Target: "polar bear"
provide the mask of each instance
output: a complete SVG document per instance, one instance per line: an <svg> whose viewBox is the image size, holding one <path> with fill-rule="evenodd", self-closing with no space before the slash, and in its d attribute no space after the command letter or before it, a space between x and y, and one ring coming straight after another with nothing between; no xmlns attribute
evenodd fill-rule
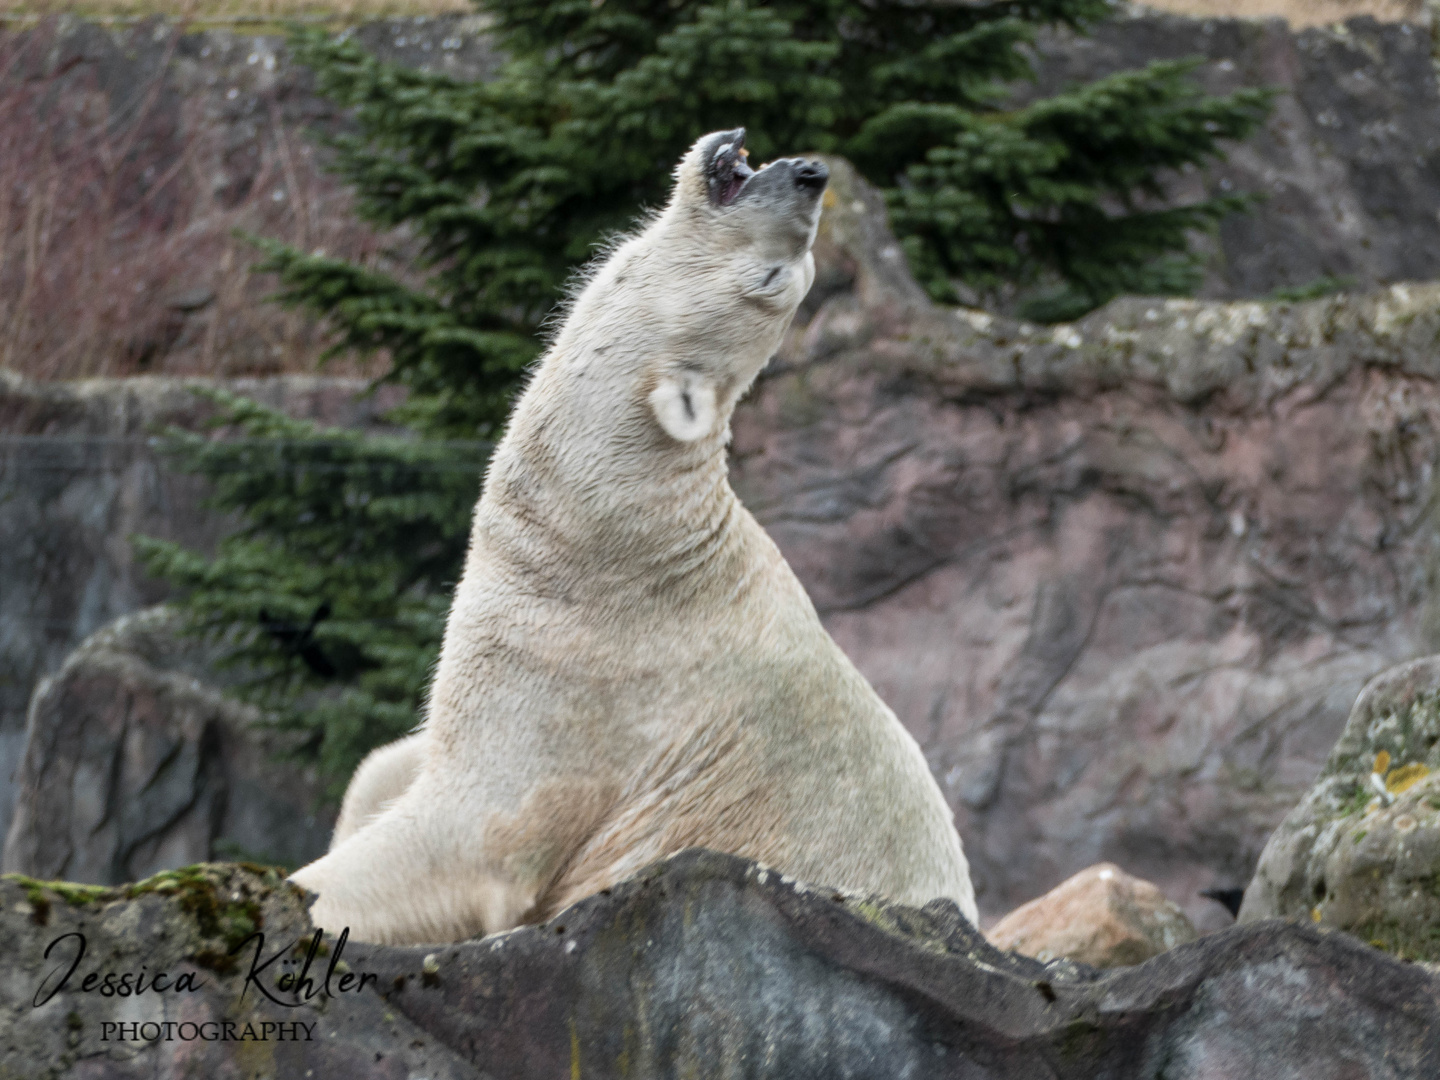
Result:
<svg viewBox="0 0 1440 1080"><path fill-rule="evenodd" d="M728 482L726 453L732 409L776 348L814 277L813 243L828 173L824 164L790 157L751 171L739 129L706 135L682 158L668 205L635 236L617 245L574 297L567 316L521 397L489 466L420 733L374 752L352 780L331 851L292 876L317 895L315 923L378 943L447 942L536 922L674 852L699 845L745 856L811 883L917 904L948 896L975 922L974 892L952 816L917 744L830 637L778 548L736 498Z"/></svg>

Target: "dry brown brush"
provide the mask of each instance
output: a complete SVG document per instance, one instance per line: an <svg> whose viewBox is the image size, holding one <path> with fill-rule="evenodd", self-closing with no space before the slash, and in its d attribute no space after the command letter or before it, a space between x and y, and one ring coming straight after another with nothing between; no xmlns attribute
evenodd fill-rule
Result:
<svg viewBox="0 0 1440 1080"><path fill-rule="evenodd" d="M52 20L30 31L0 36L0 365L36 378L55 379L152 373L232 375L314 370L327 340L314 320L263 301L275 282L249 270L259 255L238 233L260 234L363 261L388 260L382 240L355 223L346 193L317 167L319 152L296 126L285 121L274 93L254 92L244 125L223 109L224 90L200 93L176 85L173 76L182 27L148 23L123 32L163 39L159 64L136 81L109 79L84 49L68 48L60 25ZM356 370L354 361L341 361L336 372Z"/></svg>

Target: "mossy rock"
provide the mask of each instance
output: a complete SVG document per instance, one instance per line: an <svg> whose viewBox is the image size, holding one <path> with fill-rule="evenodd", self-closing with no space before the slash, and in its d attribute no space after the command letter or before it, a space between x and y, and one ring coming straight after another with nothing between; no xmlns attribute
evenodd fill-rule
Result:
<svg viewBox="0 0 1440 1080"><path fill-rule="evenodd" d="M1341 929L1407 959L1440 960L1440 656L1405 663L1380 674L1363 689L1317 783L1270 838L1245 898L1240 921L1277 917L1305 920Z"/></svg>
<svg viewBox="0 0 1440 1080"><path fill-rule="evenodd" d="M50 926L58 906L88 909L87 913L103 919L109 908L152 897L163 902L154 916L167 939L178 944L178 954L204 967L227 973L237 966L232 952L252 934L267 927L267 916L278 907L286 913L280 921L290 930L306 921L304 891L286 880L281 868L245 863L203 863L159 873L141 881L119 886L98 886L65 881L43 881L13 873L0 879L21 891L29 908L30 921L38 926Z"/></svg>

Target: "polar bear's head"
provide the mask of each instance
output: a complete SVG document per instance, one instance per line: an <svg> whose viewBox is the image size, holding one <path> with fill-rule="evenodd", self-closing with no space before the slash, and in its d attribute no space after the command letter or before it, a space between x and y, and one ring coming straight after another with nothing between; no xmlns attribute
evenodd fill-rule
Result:
<svg viewBox="0 0 1440 1080"><path fill-rule="evenodd" d="M657 449L689 444L698 450L724 440L733 406L778 347L816 273L811 251L829 171L822 162L787 157L753 169L746 159L744 128L702 136L679 162L670 201L641 231L614 247L576 296L539 380L552 384L544 396L566 395L568 421L586 430L575 438L592 446L609 435L628 443L653 442Z"/></svg>
<svg viewBox="0 0 1440 1080"><path fill-rule="evenodd" d="M767 272L804 258L813 243L820 210L820 199L828 180L828 169L822 162L787 157L752 170L744 146L745 128L711 134L699 139L677 167L672 205L683 211L695 227L707 233L714 247L745 252L761 263L770 261Z"/></svg>
<svg viewBox="0 0 1440 1080"><path fill-rule="evenodd" d="M829 171L822 162L787 157L752 170L744 144L744 128L713 133L698 140L677 167L673 197L656 225L683 256L684 270L673 280L686 283L675 295L674 325L683 344L655 372L649 401L659 425L672 438L686 443L714 433L776 347L815 276L811 252Z"/></svg>

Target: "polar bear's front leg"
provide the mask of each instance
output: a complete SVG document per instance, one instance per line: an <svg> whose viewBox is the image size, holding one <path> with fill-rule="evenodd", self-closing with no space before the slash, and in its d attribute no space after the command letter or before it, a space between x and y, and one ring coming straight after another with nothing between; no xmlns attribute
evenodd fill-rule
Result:
<svg viewBox="0 0 1440 1080"><path fill-rule="evenodd" d="M413 788L368 824L338 843L327 855L296 872L290 880L320 895L311 910L312 921L333 935L348 927L352 939L383 944L441 943L511 928L536 904L536 885L519 880L488 854L479 815L458 814L455 807L441 807L416 796Z"/></svg>
<svg viewBox="0 0 1440 1080"><path fill-rule="evenodd" d="M360 829L374 820L409 788L420 770L424 755L425 733L421 731L373 750L360 764L346 789L330 846L332 850Z"/></svg>

